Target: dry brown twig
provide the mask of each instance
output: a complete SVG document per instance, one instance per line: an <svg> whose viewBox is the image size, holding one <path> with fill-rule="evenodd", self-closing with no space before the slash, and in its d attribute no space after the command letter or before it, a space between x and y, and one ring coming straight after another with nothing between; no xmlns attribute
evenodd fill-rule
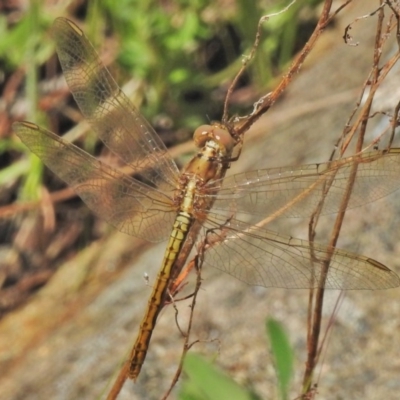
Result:
<svg viewBox="0 0 400 400"><path fill-rule="evenodd" d="M345 130L339 139L337 148L341 149L339 157L341 157L352 141L356 137L355 153L359 153L363 150L365 133L371 116L371 107L376 91L399 58L398 52L381 66L383 48L389 36L389 32L393 30L399 31L399 21L398 12L392 6L388 7L394 12L386 26L386 32L384 28L385 7L389 5L387 1L382 1L379 7L369 14L356 19L353 23L378 15L371 71L362 89L363 94L369 85L369 92L367 98L362 106L360 100L350 116ZM308 324L308 356L303 381L303 399L307 399L308 394L312 391L313 376L324 341L320 342L320 334L322 322L322 312L325 292L323 283L320 289L310 290ZM345 195L331 233L329 247L334 248L339 237L348 203L356 177L357 169L355 164L354 171L349 180ZM314 241L321 208L315 212L310 222L309 229L309 241ZM389 148L392 142L399 107L394 111L392 136L388 143ZM348 32L352 24L346 28L344 37L345 41L349 40ZM326 261L326 274L321 278L325 280L329 267L329 260ZM395 23L390 22L394 17ZM331 155L332 161L335 151ZM353 119L357 114L357 118Z"/></svg>

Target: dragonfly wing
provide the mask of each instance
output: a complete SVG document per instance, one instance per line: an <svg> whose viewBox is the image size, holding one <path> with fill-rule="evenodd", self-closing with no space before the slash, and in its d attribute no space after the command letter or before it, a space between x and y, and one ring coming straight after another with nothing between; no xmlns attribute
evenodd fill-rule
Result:
<svg viewBox="0 0 400 400"><path fill-rule="evenodd" d="M154 242L160 241L167 238L176 213L171 198L155 189L140 182L106 165L71 143L64 140L53 133L28 122L13 123L13 128L24 144L44 162L51 170L72 187L88 206L99 216L122 232ZM165 223L159 223L161 218Z"/></svg>
<svg viewBox="0 0 400 400"><path fill-rule="evenodd" d="M256 227L248 225L237 220L224 221L221 217L209 215L209 230L206 239L209 245L204 254L204 263L210 265L235 277L250 285L267 287L298 288L324 287L331 289L381 289L399 286L400 282L398 276L386 267L375 260L337 249L330 249L325 246L294 238ZM325 282L321 280L326 266L329 262L329 268Z"/></svg>
<svg viewBox="0 0 400 400"><path fill-rule="evenodd" d="M351 195L347 208L354 208L379 199L397 190L400 186L400 149L392 149L388 151L375 151L328 163L304 165L299 167L278 168L253 171L231 176L211 187L208 195L215 196L214 209L234 211L240 213L247 213L265 216L278 213L288 217L309 217L323 200L322 214L326 214L338 212L351 176L355 173L354 185L351 190Z"/></svg>
<svg viewBox="0 0 400 400"><path fill-rule="evenodd" d="M56 48L67 83L81 111L99 137L111 150L132 167L134 171L147 181L162 189L169 189L170 185L174 186L175 178L179 172L162 141L150 125L133 105L117 84L107 69L102 63L98 55L84 33L72 22L64 18L56 18L52 28L52 35L56 42Z"/></svg>

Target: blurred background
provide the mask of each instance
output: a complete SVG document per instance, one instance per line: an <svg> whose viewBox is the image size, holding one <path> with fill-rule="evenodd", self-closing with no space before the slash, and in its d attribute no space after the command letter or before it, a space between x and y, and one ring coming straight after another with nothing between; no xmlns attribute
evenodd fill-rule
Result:
<svg viewBox="0 0 400 400"><path fill-rule="evenodd" d="M281 1L106 1L13 1L0 2L0 283L0 399L38 399L103 398L109 381L130 352L150 291L142 274L147 273L153 283L166 244L152 245L115 231L105 221L97 220L75 194L33 157L11 131L12 122L27 119L66 137L93 154L104 156L108 153L95 138L76 107L60 69L49 30L56 16L68 17L82 28L123 90L157 130L180 167L193 155L192 134L196 126L221 118L226 91L253 43L259 17L277 11L289 2ZM355 1L328 27L295 80L273 109L248 132L241 160L232 167L233 172L272 167L327 161L357 101L371 66L376 19L360 20L351 32L359 46L347 46L342 39L345 27L357 17L371 13L379 2ZM297 359L292 398L299 394L305 356L307 291L252 288L214 271L206 271L195 315L194 339L218 339L217 343L204 343L193 349L217 359L217 364L243 385L254 389L263 398L276 399L276 379L264 332L264 320L271 315L285 325ZM320 398L395 399L399 389L399 290L392 289L380 292L352 292L345 297L318 377ZM248 114L256 100L273 89L290 63L312 33L321 11L321 0L296 2L288 11L265 22L257 55L234 91L229 108L230 116ZM375 258L399 273L398 204L395 195L349 214L339 246ZM158 399L164 393L178 364L182 339L175 324L172 306L162 312L146 363L136 386L129 382L119 398ZM392 112L400 97L398 86L399 70L395 67L377 96L376 111ZM307 237L307 221L282 221L272 227L295 237ZM389 119L381 114L372 121L368 139L374 139ZM328 321L337 294L327 294L326 317ZM393 38L385 50L389 56L398 50ZM186 302L179 306L182 317L188 313ZM320 231L329 230L329 218ZM171 397L178 397L179 385Z"/></svg>

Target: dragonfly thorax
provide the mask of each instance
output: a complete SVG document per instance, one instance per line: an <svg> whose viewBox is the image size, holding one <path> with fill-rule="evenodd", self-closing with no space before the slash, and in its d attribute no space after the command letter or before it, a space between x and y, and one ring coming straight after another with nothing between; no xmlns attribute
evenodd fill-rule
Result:
<svg viewBox="0 0 400 400"><path fill-rule="evenodd" d="M204 184L212 179L216 180L222 178L222 171L226 166L229 163L230 155L235 144L234 140L226 129L219 125L203 125L195 130L194 137L195 144L199 149L197 154L188 164L183 172L183 175L193 175Z"/></svg>
<svg viewBox="0 0 400 400"><path fill-rule="evenodd" d="M205 183L212 179L219 179L221 176L222 166L227 163L226 151L224 147L221 148L218 143L212 140L207 140L204 146L192 160L187 165L184 171L184 175L194 175L199 180Z"/></svg>

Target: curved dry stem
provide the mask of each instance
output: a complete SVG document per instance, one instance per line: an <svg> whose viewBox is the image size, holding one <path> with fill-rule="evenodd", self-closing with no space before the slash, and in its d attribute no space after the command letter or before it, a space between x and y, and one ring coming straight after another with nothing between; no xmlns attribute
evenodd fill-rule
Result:
<svg viewBox="0 0 400 400"><path fill-rule="evenodd" d="M350 117L345 133L338 141L342 143L341 150L342 155L357 134L355 152L358 153L362 151L364 143L364 138L371 113L372 103L377 90L393 66L399 60L399 53L395 54L383 67L379 65L381 61L383 46L387 38L383 33L384 27L384 7L387 2L382 2L381 6L373 12L354 21L374 15L378 12L378 19L376 30L373 62L368 80L370 90L367 98L356 120L350 126L350 122L358 109L358 104ZM321 329L322 317L322 312L324 297L324 285L320 284L320 289L310 291L308 319L308 334L307 338L308 356L306 363L306 367L303 379L303 399L306 399L312 388L313 375L320 353L320 344L319 337ZM343 197L341 206L331 233L331 238L329 242L329 247L333 249L336 245L344 219L348 203L351 195L357 172L357 165L354 165L354 169L349 178L347 188ZM314 239L321 209L318 208L310 221L309 236L310 242ZM392 142L395 128L397 124L397 116L399 109L399 104L394 112L392 136L389 141L389 147ZM329 260L326 261L325 272L321 279L326 279L329 268ZM391 29L396 28L396 32L399 32L398 20L398 16L396 13L396 24L391 26ZM362 93L366 89L367 80L362 89ZM346 27L345 36L349 35Z"/></svg>

